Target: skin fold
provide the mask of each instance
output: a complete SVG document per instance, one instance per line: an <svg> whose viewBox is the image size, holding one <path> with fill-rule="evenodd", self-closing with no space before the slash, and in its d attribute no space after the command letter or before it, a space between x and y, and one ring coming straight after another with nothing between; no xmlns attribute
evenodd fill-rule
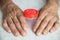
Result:
<svg viewBox="0 0 60 40"><path fill-rule="evenodd" d="M25 36L27 33L27 31L26 33L28 26L26 21L23 15L23 11L15 4L11 1L13 0L0 0L0 5L2 9L3 15L3 23L2 23L5 30L10 33L11 32L16 36L23 35L21 36ZM33 29L32 29L35 34L39 36L40 35L43 33L44 34L48 34L49 32L53 32L57 30L59 26L59 22L58 11L58 0L52 0L54 1L50 0L45 0L47 1L46 5L43 6L39 11L39 15L36 22L33 27Z"/></svg>

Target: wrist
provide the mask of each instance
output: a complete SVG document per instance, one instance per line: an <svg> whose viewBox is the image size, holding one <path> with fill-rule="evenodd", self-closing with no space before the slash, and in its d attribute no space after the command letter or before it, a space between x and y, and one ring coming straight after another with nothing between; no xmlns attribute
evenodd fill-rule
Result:
<svg viewBox="0 0 60 40"><path fill-rule="evenodd" d="M53 4L58 5L58 0L47 0L47 4Z"/></svg>
<svg viewBox="0 0 60 40"><path fill-rule="evenodd" d="M13 1L9 0L0 0L0 6L2 7L11 2Z"/></svg>

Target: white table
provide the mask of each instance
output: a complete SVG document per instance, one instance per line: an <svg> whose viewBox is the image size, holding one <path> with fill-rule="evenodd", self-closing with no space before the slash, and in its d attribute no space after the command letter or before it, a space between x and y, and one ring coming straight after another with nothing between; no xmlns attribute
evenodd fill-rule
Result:
<svg viewBox="0 0 60 40"><path fill-rule="evenodd" d="M21 36L20 37L16 37L12 35L12 33L9 34L9 33L8 33L2 28L2 13L0 9L0 40L60 40L60 28L55 32L54 33L50 33L46 35L43 35L38 37L38 36L35 35L31 30L31 29L28 29L27 34L25 37L21 37ZM45 1L42 0L24 0L24 1L23 0L13 0L22 10L25 10L26 8L34 8L38 10L45 4ZM59 11L60 11L60 7L59 7ZM60 12L59 12L59 15L60 15ZM60 6L60 5L59 5ZM60 16L59 16L60 17Z"/></svg>

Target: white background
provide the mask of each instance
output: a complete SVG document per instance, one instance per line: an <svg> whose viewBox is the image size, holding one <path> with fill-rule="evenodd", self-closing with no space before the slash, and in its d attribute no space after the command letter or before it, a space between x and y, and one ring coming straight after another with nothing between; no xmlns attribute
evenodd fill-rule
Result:
<svg viewBox="0 0 60 40"><path fill-rule="evenodd" d="M27 34L25 37L20 37L22 36L18 37L14 37L11 32L10 34L5 31L4 30L2 27L2 13L0 8L0 40L60 40L60 28L55 32L54 33L50 33L46 35L42 35L38 37L38 36L35 35L31 30L32 29L28 29ZM47 2L44 0L13 0L15 3L16 4L24 11L26 8L33 8L38 10L42 8L41 7ZM60 4L59 6L59 11L58 12L60 17Z"/></svg>

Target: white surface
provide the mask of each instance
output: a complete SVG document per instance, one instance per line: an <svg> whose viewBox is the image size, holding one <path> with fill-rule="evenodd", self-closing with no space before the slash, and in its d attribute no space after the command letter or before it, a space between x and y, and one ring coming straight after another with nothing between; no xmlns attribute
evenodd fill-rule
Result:
<svg viewBox="0 0 60 40"><path fill-rule="evenodd" d="M21 37L15 37L11 34L10 34L5 31L4 30L2 27L2 13L0 9L0 40L60 40L60 28L55 32L54 33L50 33L46 35L39 36L39 37L34 34L31 30L32 29L28 29L27 33L28 34L24 37L19 36ZM41 0L23 0L25 1L21 0L14 0L15 3L23 10L25 10L27 8L34 8L38 10L45 4L45 1ZM59 17L60 15L60 7L59 9Z"/></svg>

